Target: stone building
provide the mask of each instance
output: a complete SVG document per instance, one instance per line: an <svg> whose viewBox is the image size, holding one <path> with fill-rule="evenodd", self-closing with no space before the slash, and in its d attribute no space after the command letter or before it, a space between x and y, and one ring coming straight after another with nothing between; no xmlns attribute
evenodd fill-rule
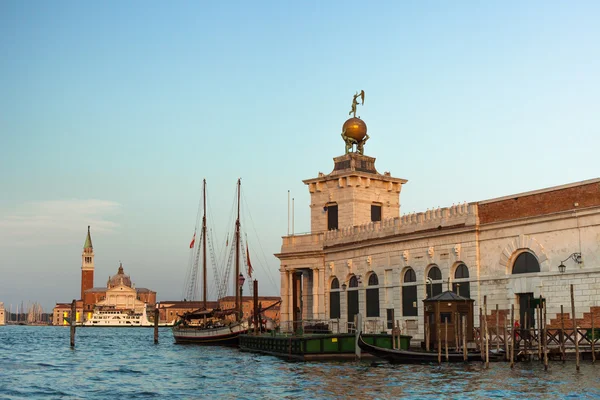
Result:
<svg viewBox="0 0 600 400"><path fill-rule="evenodd" d="M171 323L186 312L192 312L204 308L204 303L201 301L161 301L159 304L159 318L160 322ZM222 310L235 309L235 296L226 296L217 301L208 301L206 309L214 309L218 308ZM253 297L249 296L243 296L241 303L244 319L253 315ZM280 297L260 296L257 299L264 309L280 301ZM274 306L263 313L266 317L274 321L279 321L279 314L280 310L278 306Z"/></svg>
<svg viewBox="0 0 600 400"><path fill-rule="evenodd" d="M528 326L536 325L532 308L536 298L545 297L550 325L556 324L561 304L570 312L570 284L574 285L577 324L584 326L593 318L600 327L600 178L487 200L462 204L400 216L400 194L407 180L376 172L374 158L349 150L347 154L335 158L333 171L304 181L310 193L311 234L285 236L279 253L281 280L281 320L284 327L291 321L310 320L336 321L342 330L351 328L354 315L359 312L364 316L366 327L377 331L391 328L392 321L400 320L406 333L423 338L423 300L448 288L475 301L475 322L486 295L490 321L495 321L496 304L503 319L514 305L516 317L524 327L526 314Z"/></svg>
<svg viewBox="0 0 600 400"><path fill-rule="evenodd" d="M121 263L116 274L109 277L106 287L94 287L95 258L89 225L82 253L81 280L81 297L76 303L76 322L82 322L91 318L94 308L98 307L111 308L141 312L145 306L154 308L156 301L156 292L146 288L136 288L132 282L130 276L125 274ZM53 311L52 321L54 325L67 325L70 317L71 303L57 303Z"/></svg>
<svg viewBox="0 0 600 400"><path fill-rule="evenodd" d="M4 304L3 302L0 302L0 325L5 325L6 321L6 318Z"/></svg>

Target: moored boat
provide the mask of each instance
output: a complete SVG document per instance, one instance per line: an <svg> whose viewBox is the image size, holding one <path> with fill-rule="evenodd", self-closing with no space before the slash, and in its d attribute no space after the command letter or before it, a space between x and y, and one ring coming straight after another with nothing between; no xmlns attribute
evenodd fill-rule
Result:
<svg viewBox="0 0 600 400"><path fill-rule="evenodd" d="M184 314L174 325L172 329L174 339L176 343L185 344L191 343L203 345L216 345L239 346L239 335L248 333L249 327L248 321L242 320L241 295L241 288L245 279L240 272L240 244L241 240L240 229L240 190L241 180L237 181L237 217L235 225L235 242L234 253L235 261L234 288L236 295L235 308L228 310L207 310L207 261L206 251L207 247L206 204L206 180L203 181L203 213L201 235L201 245L196 253L196 261L200 256L200 247L202 248L203 284L203 309ZM191 274L193 279L188 293L193 294L194 290L196 273L194 269ZM195 238L195 232L190 247L194 248ZM226 288L226 282L222 287Z"/></svg>
<svg viewBox="0 0 600 400"><path fill-rule="evenodd" d="M129 310L123 310L112 308L99 308L94 311L91 318L82 323L81 326L86 327L149 327L154 325L147 319L146 308L144 307L141 313Z"/></svg>
<svg viewBox="0 0 600 400"><path fill-rule="evenodd" d="M437 352L416 351L396 349L387 349L369 344L364 341L361 333L358 338L358 346L364 351L392 363L399 364L415 364L438 363L439 355ZM453 352L448 354L448 361L443 353L441 359L443 362L465 362L465 354ZM474 353L469 351L466 356L466 362L477 361L484 361L480 352ZM490 354L490 361L494 361L498 360L500 356L495 354Z"/></svg>

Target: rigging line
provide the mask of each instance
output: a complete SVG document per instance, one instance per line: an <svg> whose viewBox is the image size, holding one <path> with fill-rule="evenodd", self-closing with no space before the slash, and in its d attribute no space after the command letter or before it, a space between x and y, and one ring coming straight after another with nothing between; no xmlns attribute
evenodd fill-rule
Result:
<svg viewBox="0 0 600 400"><path fill-rule="evenodd" d="M267 277L274 288L278 288L275 282L273 276L272 278L270 270L268 267L269 263L267 262L264 250L261 243L259 239L259 236L257 231L250 211L245 196L243 197L244 203L246 207L251 223L253 229L256 236L258 245L261 250L266 267L262 266L259 258L259 265L265 269L267 273ZM243 194L243 190L242 188L242 192Z"/></svg>
<svg viewBox="0 0 600 400"><path fill-rule="evenodd" d="M185 278L183 283L181 295L181 299L187 298L186 297L187 291L190 280L191 272L193 267L193 263L194 249L190 249L189 254L186 272Z"/></svg>
<svg viewBox="0 0 600 400"><path fill-rule="evenodd" d="M190 280L192 273L193 266L192 261L196 246L195 245L190 254L188 262L188 269L187 269L183 287L182 292L182 298L186 298L185 297L189 289ZM200 196L197 209L197 213L194 230L194 236L198 230L198 227L200 222L200 218L202 206L202 196Z"/></svg>
<svg viewBox="0 0 600 400"><path fill-rule="evenodd" d="M220 293L219 297L224 297L227 293L228 289L229 273L231 266L233 243L233 237L231 247L226 245L223 250L222 257L221 256L222 261L220 271L221 271L220 275L222 280L218 284L220 289ZM231 207L229 215L229 220L227 226L233 226L233 216L235 212L236 198L237 193L234 190L234 200L230 203ZM229 232L227 232L225 239L227 244L229 237Z"/></svg>

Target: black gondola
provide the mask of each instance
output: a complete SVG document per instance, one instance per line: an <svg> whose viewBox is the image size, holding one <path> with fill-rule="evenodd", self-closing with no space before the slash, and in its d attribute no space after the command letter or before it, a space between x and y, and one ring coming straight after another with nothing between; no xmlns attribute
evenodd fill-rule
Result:
<svg viewBox="0 0 600 400"><path fill-rule="evenodd" d="M358 345L362 350L375 356L386 360L391 363L400 364L415 364L438 363L438 352L425 352L405 350L381 348L367 343L362 339L362 334L359 334ZM464 362L464 354L453 352L448 354L448 362ZM467 361L484 361L480 352L474 353L467 353ZM501 356L494 354L490 354L490 361L498 360ZM446 362L445 354L443 352L442 357L442 362Z"/></svg>

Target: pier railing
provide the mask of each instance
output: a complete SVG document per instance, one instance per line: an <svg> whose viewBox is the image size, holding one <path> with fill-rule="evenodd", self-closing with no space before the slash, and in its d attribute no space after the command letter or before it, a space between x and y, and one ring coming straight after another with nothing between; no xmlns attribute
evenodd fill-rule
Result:
<svg viewBox="0 0 600 400"><path fill-rule="evenodd" d="M488 328L487 339L478 326L474 330L474 340L478 349L485 345L486 338L489 350L497 348L510 351L514 342L515 354L522 358L530 359L543 357L543 352L544 342L549 355L554 355L561 358L565 358L565 353L571 353L577 346L581 352L598 352L600 343L600 328L592 328L562 329L558 328L554 329L547 329L531 328L527 329L519 328Z"/></svg>
<svg viewBox="0 0 600 400"><path fill-rule="evenodd" d="M280 326L280 331L284 333L300 335L305 334L327 334L350 333L356 333L356 327L354 322L346 322L339 319L324 320L304 319L305 320L293 321L285 321ZM373 320L364 320L362 326L362 332L367 333L379 333L386 332L386 328L385 321Z"/></svg>

